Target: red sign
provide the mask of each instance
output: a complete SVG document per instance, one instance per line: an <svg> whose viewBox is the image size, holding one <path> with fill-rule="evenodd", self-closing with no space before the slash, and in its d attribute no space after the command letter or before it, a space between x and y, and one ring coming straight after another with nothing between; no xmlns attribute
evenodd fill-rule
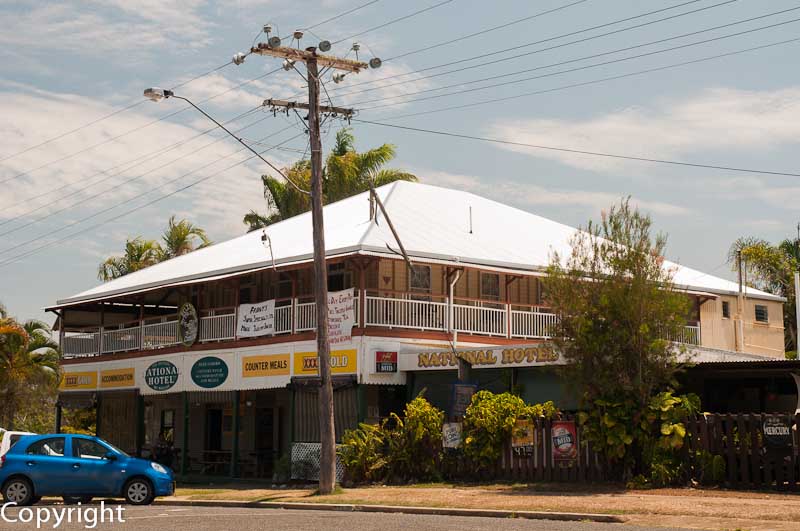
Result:
<svg viewBox="0 0 800 531"><path fill-rule="evenodd" d="M552 447L553 461L573 461L577 459L578 455L578 445L576 425L574 421L553 421L551 429Z"/></svg>
<svg viewBox="0 0 800 531"><path fill-rule="evenodd" d="M376 351L376 373L396 373L398 369L398 352Z"/></svg>

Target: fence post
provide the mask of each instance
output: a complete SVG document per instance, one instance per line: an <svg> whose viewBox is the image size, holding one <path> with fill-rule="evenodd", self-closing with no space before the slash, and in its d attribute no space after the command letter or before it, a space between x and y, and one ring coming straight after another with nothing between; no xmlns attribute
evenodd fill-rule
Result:
<svg viewBox="0 0 800 531"><path fill-rule="evenodd" d="M726 442L725 446L728 468L727 473L729 485L734 486L738 485L738 479L736 463L735 447L735 443L733 435L733 418L729 412L725 417L725 430L724 430Z"/></svg>
<svg viewBox="0 0 800 531"><path fill-rule="evenodd" d="M749 474L748 451L752 444L749 432L746 428L744 419L741 413L736 414L736 424L739 435L739 469L741 476L741 482L744 486L749 487L750 481Z"/></svg>
<svg viewBox="0 0 800 531"><path fill-rule="evenodd" d="M760 427L757 416L752 413L748 415L749 425L749 429L751 437L750 459L751 473L751 479L754 487L757 489L761 487L761 477L762 473L761 468L761 455L760 451L761 447L759 437L760 439Z"/></svg>

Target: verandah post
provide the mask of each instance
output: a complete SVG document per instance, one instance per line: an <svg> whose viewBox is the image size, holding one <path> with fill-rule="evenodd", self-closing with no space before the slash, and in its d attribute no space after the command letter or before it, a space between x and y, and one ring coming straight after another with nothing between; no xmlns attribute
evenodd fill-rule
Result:
<svg viewBox="0 0 800 531"><path fill-rule="evenodd" d="M231 465L230 473L233 478L238 477L239 445L239 419L240 397L240 391L236 389L233 393L232 422L232 442Z"/></svg>
<svg viewBox="0 0 800 531"><path fill-rule="evenodd" d="M188 453L189 431L189 399L188 392L184 391L182 393L183 409L183 421L182 440L181 463L181 474L185 479L188 469Z"/></svg>

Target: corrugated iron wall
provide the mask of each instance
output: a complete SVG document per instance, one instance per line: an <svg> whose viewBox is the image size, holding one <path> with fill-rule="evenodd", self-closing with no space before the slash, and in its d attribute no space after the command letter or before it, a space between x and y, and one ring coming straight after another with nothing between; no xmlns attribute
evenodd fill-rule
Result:
<svg viewBox="0 0 800 531"><path fill-rule="evenodd" d="M132 392L104 393L100 402L100 413L101 423L99 436L126 452L135 453L136 447L136 429L137 425L136 406L136 393Z"/></svg>
<svg viewBox="0 0 800 531"><path fill-rule="evenodd" d="M318 392L305 389L299 389L295 391L294 426L294 442L319 442L319 413ZM355 386L334 390L334 417L336 438L338 442L345 430L357 427L358 415L357 393Z"/></svg>

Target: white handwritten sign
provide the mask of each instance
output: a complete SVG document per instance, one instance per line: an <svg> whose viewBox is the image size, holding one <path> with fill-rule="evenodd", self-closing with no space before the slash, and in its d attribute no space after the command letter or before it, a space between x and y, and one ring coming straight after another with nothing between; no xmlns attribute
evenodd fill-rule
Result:
<svg viewBox="0 0 800 531"><path fill-rule="evenodd" d="M275 299L253 304L240 304L237 320L237 337L251 337L274 334L275 330Z"/></svg>
<svg viewBox="0 0 800 531"><path fill-rule="evenodd" d="M443 429L442 436L443 448L459 448L461 445L462 431L462 427L461 423L443 423Z"/></svg>
<svg viewBox="0 0 800 531"><path fill-rule="evenodd" d="M346 290L328 293L328 309L329 341L331 345L351 342L352 338L352 329L355 323L354 302L354 289L352 288Z"/></svg>

